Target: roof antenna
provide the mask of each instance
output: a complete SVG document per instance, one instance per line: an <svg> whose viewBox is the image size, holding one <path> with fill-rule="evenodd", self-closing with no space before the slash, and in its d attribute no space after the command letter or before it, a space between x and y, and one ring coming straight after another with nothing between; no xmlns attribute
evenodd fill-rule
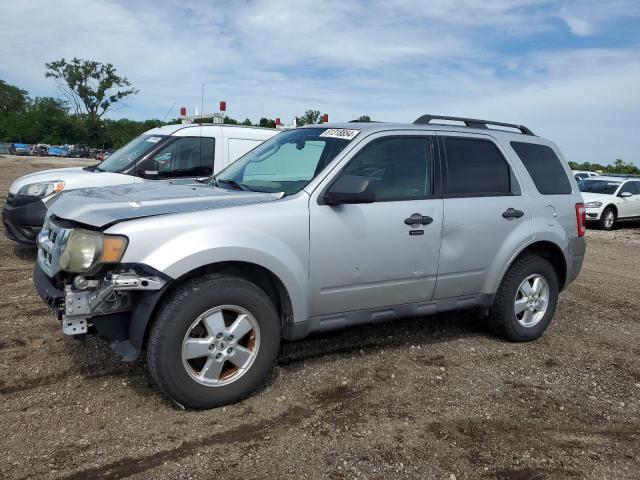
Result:
<svg viewBox="0 0 640 480"><path fill-rule="evenodd" d="M198 174L201 175L202 161L202 149L203 127L203 123L204 101L204 83L202 83L201 90L201 104L200 121L200 125L199 154L200 160L199 165L199 169Z"/></svg>
<svg viewBox="0 0 640 480"><path fill-rule="evenodd" d="M200 114L201 126L202 124L204 108L204 82L201 87L201 110Z"/></svg>
<svg viewBox="0 0 640 480"><path fill-rule="evenodd" d="M173 105L171 107L167 112L162 120L162 123L164 123L166 119L171 112L175 106L176 105L176 101L174 101Z"/></svg>

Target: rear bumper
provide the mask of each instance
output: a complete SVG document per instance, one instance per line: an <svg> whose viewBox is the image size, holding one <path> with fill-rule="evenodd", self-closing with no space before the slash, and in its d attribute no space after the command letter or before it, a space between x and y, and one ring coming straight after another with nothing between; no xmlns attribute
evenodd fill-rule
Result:
<svg viewBox="0 0 640 480"><path fill-rule="evenodd" d="M18 243L31 246L35 245L37 236L42 227L47 210L41 198L29 196L17 196L9 195L5 204L2 210L2 219L5 232L8 238Z"/></svg>
<svg viewBox="0 0 640 480"><path fill-rule="evenodd" d="M582 267L586 251L586 239L583 237L570 239L567 258L567 273L565 285L565 288L578 277Z"/></svg>

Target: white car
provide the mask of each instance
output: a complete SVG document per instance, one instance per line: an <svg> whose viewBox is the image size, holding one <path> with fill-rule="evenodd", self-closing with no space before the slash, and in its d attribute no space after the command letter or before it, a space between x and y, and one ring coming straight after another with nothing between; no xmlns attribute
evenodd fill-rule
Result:
<svg viewBox="0 0 640 480"><path fill-rule="evenodd" d="M212 176L266 140L277 134L280 130L232 125L217 125L181 124L154 128L133 139L96 166L53 169L34 173L18 178L11 186L2 214L6 236L19 243L33 246L44 221L48 201L62 191L90 187L100 187L160 180L189 183Z"/></svg>
<svg viewBox="0 0 640 480"><path fill-rule="evenodd" d="M586 179L579 183L579 188L582 193L586 209L586 221L591 222L596 222L599 227L606 230L611 230L619 219L640 218L640 176L627 176L604 175Z"/></svg>
<svg viewBox="0 0 640 480"><path fill-rule="evenodd" d="M578 183L585 179L597 176L599 175L598 173L590 171L578 171L572 170L572 174L573 174L575 179Z"/></svg>

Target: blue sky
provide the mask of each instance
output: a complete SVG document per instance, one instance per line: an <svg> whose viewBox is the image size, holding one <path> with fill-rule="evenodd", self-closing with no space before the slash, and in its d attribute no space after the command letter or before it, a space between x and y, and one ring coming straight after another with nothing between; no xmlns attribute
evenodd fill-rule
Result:
<svg viewBox="0 0 640 480"><path fill-rule="evenodd" d="M215 109L219 100L226 99L230 116L240 119L278 116L287 121L310 107L328 113L331 121L345 121L366 113L374 119L410 122L424 113L470 116L526 124L539 134L556 141L570 160L608 163L619 157L640 164L640 0L574 1L534 0L451 0L411 1L407 0L361 1L339 0L133 1L58 0L54 2L0 0L0 78L25 88L33 95L56 95L56 84L44 78L44 63L62 57L78 57L112 62L142 92L110 115L114 118L163 118L175 101L172 118L183 104L191 110L200 105L201 84L205 83L205 110Z"/></svg>

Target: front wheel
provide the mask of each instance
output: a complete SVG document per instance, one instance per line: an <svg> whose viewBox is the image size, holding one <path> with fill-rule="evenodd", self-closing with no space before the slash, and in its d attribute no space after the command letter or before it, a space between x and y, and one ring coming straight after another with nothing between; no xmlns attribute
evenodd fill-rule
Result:
<svg viewBox="0 0 640 480"><path fill-rule="evenodd" d="M207 275L190 281L176 290L163 305L150 333L147 357L150 372L159 387L173 400L187 408L205 409L224 405L238 401L252 392L264 381L275 363L280 344L280 323L275 307L264 291L251 282L235 276Z"/></svg>
<svg viewBox="0 0 640 480"><path fill-rule="evenodd" d="M535 255L530 255L519 259L508 269L497 292L494 304L490 311L489 319L496 333L511 341L521 342L534 340L542 335L550 323L554 315L559 294L558 279L554 267L545 259Z"/></svg>
<svg viewBox="0 0 640 480"><path fill-rule="evenodd" d="M611 230L614 228L617 217L615 212L612 207L607 207L603 212L600 219L599 224L600 228L604 230Z"/></svg>

